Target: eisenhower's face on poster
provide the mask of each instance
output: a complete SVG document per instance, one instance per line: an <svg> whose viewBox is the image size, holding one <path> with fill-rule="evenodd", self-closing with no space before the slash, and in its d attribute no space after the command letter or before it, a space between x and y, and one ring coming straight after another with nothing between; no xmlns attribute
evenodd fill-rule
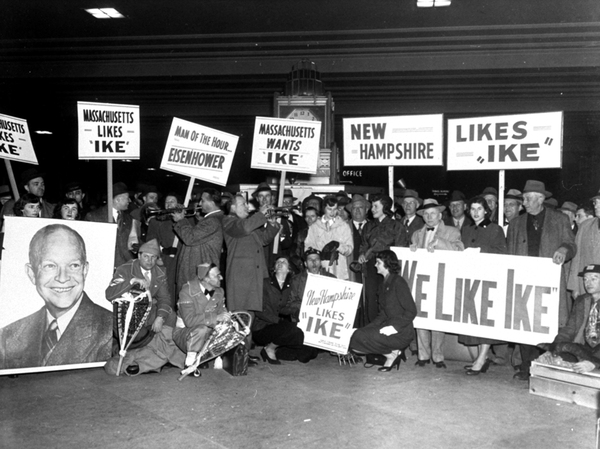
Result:
<svg viewBox="0 0 600 449"><path fill-rule="evenodd" d="M113 323L111 305L105 298L105 290L112 277L116 231L116 225L112 224L38 218L6 217L3 259L0 275L0 370L9 370L0 374L32 372L100 366L110 357L112 346L111 340Z"/></svg>
<svg viewBox="0 0 600 449"><path fill-rule="evenodd" d="M51 315L58 318L69 311L82 297L86 278L89 268L86 258L85 244L79 234L67 227L61 227L53 232L49 232L44 228L36 233L30 244L29 256L30 261L26 266L27 275L44 301Z"/></svg>

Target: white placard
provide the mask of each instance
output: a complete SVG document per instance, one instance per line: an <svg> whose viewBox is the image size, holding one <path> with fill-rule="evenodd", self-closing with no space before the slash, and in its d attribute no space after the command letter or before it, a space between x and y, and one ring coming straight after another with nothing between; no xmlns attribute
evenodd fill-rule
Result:
<svg viewBox="0 0 600 449"><path fill-rule="evenodd" d="M344 166L443 166L443 114L427 115L376 117L343 119L344 151Z"/></svg>
<svg viewBox="0 0 600 449"><path fill-rule="evenodd" d="M362 290L362 284L309 273L301 306L298 327L304 331L304 344L326 350L343 354L347 354L356 313Z"/></svg>
<svg viewBox="0 0 600 449"><path fill-rule="evenodd" d="M173 172L214 183L222 186L226 186L239 138L240 137L177 118L173 118L173 120L167 141L160 168Z"/></svg>
<svg viewBox="0 0 600 449"><path fill-rule="evenodd" d="M8 216L5 220L5 234L0 275L0 307L3 311L0 317L0 374L5 374L101 366L110 355L110 341L112 333L112 306L105 296L105 290L112 280L117 224ZM56 356L53 363L44 364L39 351L45 330L39 326L46 323L47 305L67 310L78 298L82 298L80 305L66 328L61 329L62 352L68 355L63 359ZM66 233L71 236L71 242L77 242L76 238L82 238L88 267L81 270L79 246L66 244L59 246L48 243L48 235L54 232ZM32 254L36 254L33 237L39 232L48 234L40 242L42 259L38 265L30 260L30 246L35 249ZM108 350L104 359L95 358L99 344L104 341L108 342ZM103 320L104 326L100 328L99 320ZM70 263L63 267L64 260Z"/></svg>
<svg viewBox="0 0 600 449"><path fill-rule="evenodd" d="M278 118L256 117L251 162L251 168L312 174L316 174L319 156L320 144L321 122Z"/></svg>
<svg viewBox="0 0 600 449"><path fill-rule="evenodd" d="M114 159L118 160L127 159L140 159L140 121L139 106L88 102L77 102L78 114L79 142L79 159L90 159L103 160Z"/></svg>
<svg viewBox="0 0 600 449"><path fill-rule="evenodd" d="M0 114L0 159L5 159L38 165L38 162L33 147L28 127L26 120L6 115Z"/></svg>
<svg viewBox="0 0 600 449"><path fill-rule="evenodd" d="M563 112L543 113L459 119L448 120L448 170L485 170L518 169L562 168L562 144Z"/></svg>
<svg viewBox="0 0 600 449"><path fill-rule="evenodd" d="M486 254L470 251L437 251L430 253L421 248L414 252L407 248L392 247L401 263L401 273L409 285L417 307L417 315L413 325L418 328L533 345L552 342L558 331L559 295L561 267L548 258Z"/></svg>

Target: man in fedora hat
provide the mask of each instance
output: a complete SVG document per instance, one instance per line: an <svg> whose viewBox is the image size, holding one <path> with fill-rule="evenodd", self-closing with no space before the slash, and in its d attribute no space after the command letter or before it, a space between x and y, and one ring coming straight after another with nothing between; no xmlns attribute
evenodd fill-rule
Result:
<svg viewBox="0 0 600 449"><path fill-rule="evenodd" d="M544 200L551 197L551 193L546 190L543 182L535 180L528 180L523 190L523 203L526 213L515 218L509 223L507 238L509 254L523 256L552 258L553 262L562 266L559 312L559 325L565 324L570 308L570 301L567 297L566 284L566 271L564 264L574 257L576 251L576 247L573 234L567 216L555 210L544 207ZM530 373L531 362L539 355L539 350L535 346L521 345L521 354L522 362L519 372L515 374L514 378L520 380L528 380Z"/></svg>
<svg viewBox="0 0 600 449"><path fill-rule="evenodd" d="M571 262L570 270L567 287L571 292L572 297L575 298L585 291L582 278L577 275L582 271L585 266L600 262L600 217L600 191L598 194L591 198L594 209L595 218L584 221L580 226L575 238L575 242L578 250Z"/></svg>
<svg viewBox="0 0 600 449"><path fill-rule="evenodd" d="M172 301L168 286L167 275L163 268L156 264L161 254L159 244L155 238L141 245L137 259L130 260L117 268L110 283L105 292L107 300L111 301L120 297L137 285L150 292L152 303L150 313L127 354L123 364L122 370L131 375L152 371L158 371L168 362L183 368L184 355L176 346L173 341L173 332L176 318L171 306ZM119 356L115 355L105 366L105 370L110 374L116 374Z"/></svg>
<svg viewBox="0 0 600 449"><path fill-rule="evenodd" d="M571 228L574 234L576 234L578 228L577 223L575 219L575 215L577 211L577 205L574 203L566 200L558 210L563 213L568 217L571 224Z"/></svg>
<svg viewBox="0 0 600 449"><path fill-rule="evenodd" d="M454 190L448 200L448 207L450 211L450 215L444 218L444 224L456 227L460 231L464 226L468 226L473 223L472 219L466 214L466 210L467 206L466 201L466 196L460 190Z"/></svg>
<svg viewBox="0 0 600 449"><path fill-rule="evenodd" d="M430 252L437 250L442 250L461 251L465 249L461 239L460 231L455 227L445 225L442 220L442 213L445 209L445 206L441 205L434 199L425 199L423 205L417 212L425 220L425 226L413 233L410 248L413 252L419 248L423 248ZM444 356L442 348L445 334L441 332L421 329L417 329L418 349L418 357L417 366L423 367L432 360L437 368L446 368L444 361Z"/></svg>
<svg viewBox="0 0 600 449"><path fill-rule="evenodd" d="M118 182L113 185L113 199L112 222L117 224L117 235L115 253L115 268L120 266L133 258L132 250L139 244L139 240L137 232L138 227L134 222L134 220L128 212L128 207L131 202L127 186L122 182ZM85 221L98 222L108 222L107 216L108 206L107 204L99 208L88 213L85 218Z"/></svg>
<svg viewBox="0 0 600 449"><path fill-rule="evenodd" d="M591 204L584 204L582 205L578 205L577 210L575 215L575 219L579 230L584 222L590 219L594 218L594 209Z"/></svg>
<svg viewBox="0 0 600 449"><path fill-rule="evenodd" d="M498 194L497 190L493 187L486 187L481 195L486 201L491 211L490 218L489 216L490 221L494 223L498 223Z"/></svg>
<svg viewBox="0 0 600 449"><path fill-rule="evenodd" d="M416 190L406 189L401 199L401 205L405 215L402 219L402 223L406 229L407 237L407 241L410 242L414 232L420 229L424 226L424 222L420 215L417 214L417 210L423 202Z"/></svg>
<svg viewBox="0 0 600 449"><path fill-rule="evenodd" d="M507 234L508 226L511 220L518 216L523 209L523 199L521 191L517 189L509 189L504 198L504 215L503 228L505 235Z"/></svg>

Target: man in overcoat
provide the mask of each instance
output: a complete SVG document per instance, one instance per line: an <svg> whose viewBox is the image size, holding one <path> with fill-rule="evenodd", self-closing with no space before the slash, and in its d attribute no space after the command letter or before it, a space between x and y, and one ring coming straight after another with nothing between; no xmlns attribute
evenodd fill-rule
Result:
<svg viewBox="0 0 600 449"><path fill-rule="evenodd" d="M417 231L413 234L410 249L415 252L419 248L423 248L430 252L438 250L445 250L462 251L464 248L459 230L453 226L446 226L442 220L442 213L446 206L441 205L434 199L426 199L421 208L417 213L424 218L425 226ZM416 365L422 367L433 361L437 368L446 368L444 360L443 348L442 348L445 336L443 332L421 329L417 329L418 351L418 358Z"/></svg>
<svg viewBox="0 0 600 449"><path fill-rule="evenodd" d="M566 285L566 274L564 264L573 258L576 253L576 246L568 217L560 212L543 206L544 200L553 195L546 190L543 182L535 180L528 180L523 190L523 205L527 213L515 217L509 224L507 238L508 254L533 257L545 257L552 258L553 262L562 266L561 275L559 314L559 326L565 325L570 309L570 300L567 296ZM519 371L515 374L514 378L520 380L528 380L530 373L531 362L539 355L538 347L527 345L521 345L522 364Z"/></svg>
<svg viewBox="0 0 600 449"><path fill-rule="evenodd" d="M264 253L265 247L271 243L277 234L279 226L275 219L267 220L264 214L271 206L266 204L260 207L259 211L250 216L245 198L241 195L236 195L232 202L229 215L223 218L223 227L224 237L227 248L226 277L227 306L230 311L253 311L262 310L263 279L269 276L268 269Z"/></svg>
<svg viewBox="0 0 600 449"><path fill-rule="evenodd" d="M176 212L172 214L175 232L180 241L177 257L177 273L176 290L178 293L186 283L196 277L196 267L202 263L212 263L219 267L223 243L223 231L222 226L224 215L220 208L221 200L221 194L213 188L207 188L202 191L200 205L204 215L194 227L185 217L185 212Z"/></svg>

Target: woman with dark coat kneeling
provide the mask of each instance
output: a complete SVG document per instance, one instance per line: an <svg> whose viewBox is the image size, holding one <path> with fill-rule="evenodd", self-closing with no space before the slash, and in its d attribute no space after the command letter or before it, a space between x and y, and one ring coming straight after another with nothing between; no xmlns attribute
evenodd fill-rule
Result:
<svg viewBox="0 0 600 449"><path fill-rule="evenodd" d="M378 370L388 372L395 366L399 368L400 360L407 360L404 351L414 337L413 321L417 312L413 297L407 283L399 274L400 267L396 254L390 250L385 250L377 253L375 266L378 274L383 276L384 280L379 290L379 313L375 320L366 326L356 330L353 335L350 342L350 348L356 352L365 353L384 354L386 358L386 364Z"/></svg>
<svg viewBox="0 0 600 449"><path fill-rule="evenodd" d="M292 283L292 275L289 260L285 257L281 257L275 261L275 272L268 278L264 279L263 286L263 310L255 313L255 319L252 324L252 337L256 345L264 346L260 353L263 360L271 364L277 365L281 364L280 360L297 360L305 364L316 357L318 349L303 345L304 335L301 329L297 327L297 316L290 315L291 311L288 307L291 301Z"/></svg>

